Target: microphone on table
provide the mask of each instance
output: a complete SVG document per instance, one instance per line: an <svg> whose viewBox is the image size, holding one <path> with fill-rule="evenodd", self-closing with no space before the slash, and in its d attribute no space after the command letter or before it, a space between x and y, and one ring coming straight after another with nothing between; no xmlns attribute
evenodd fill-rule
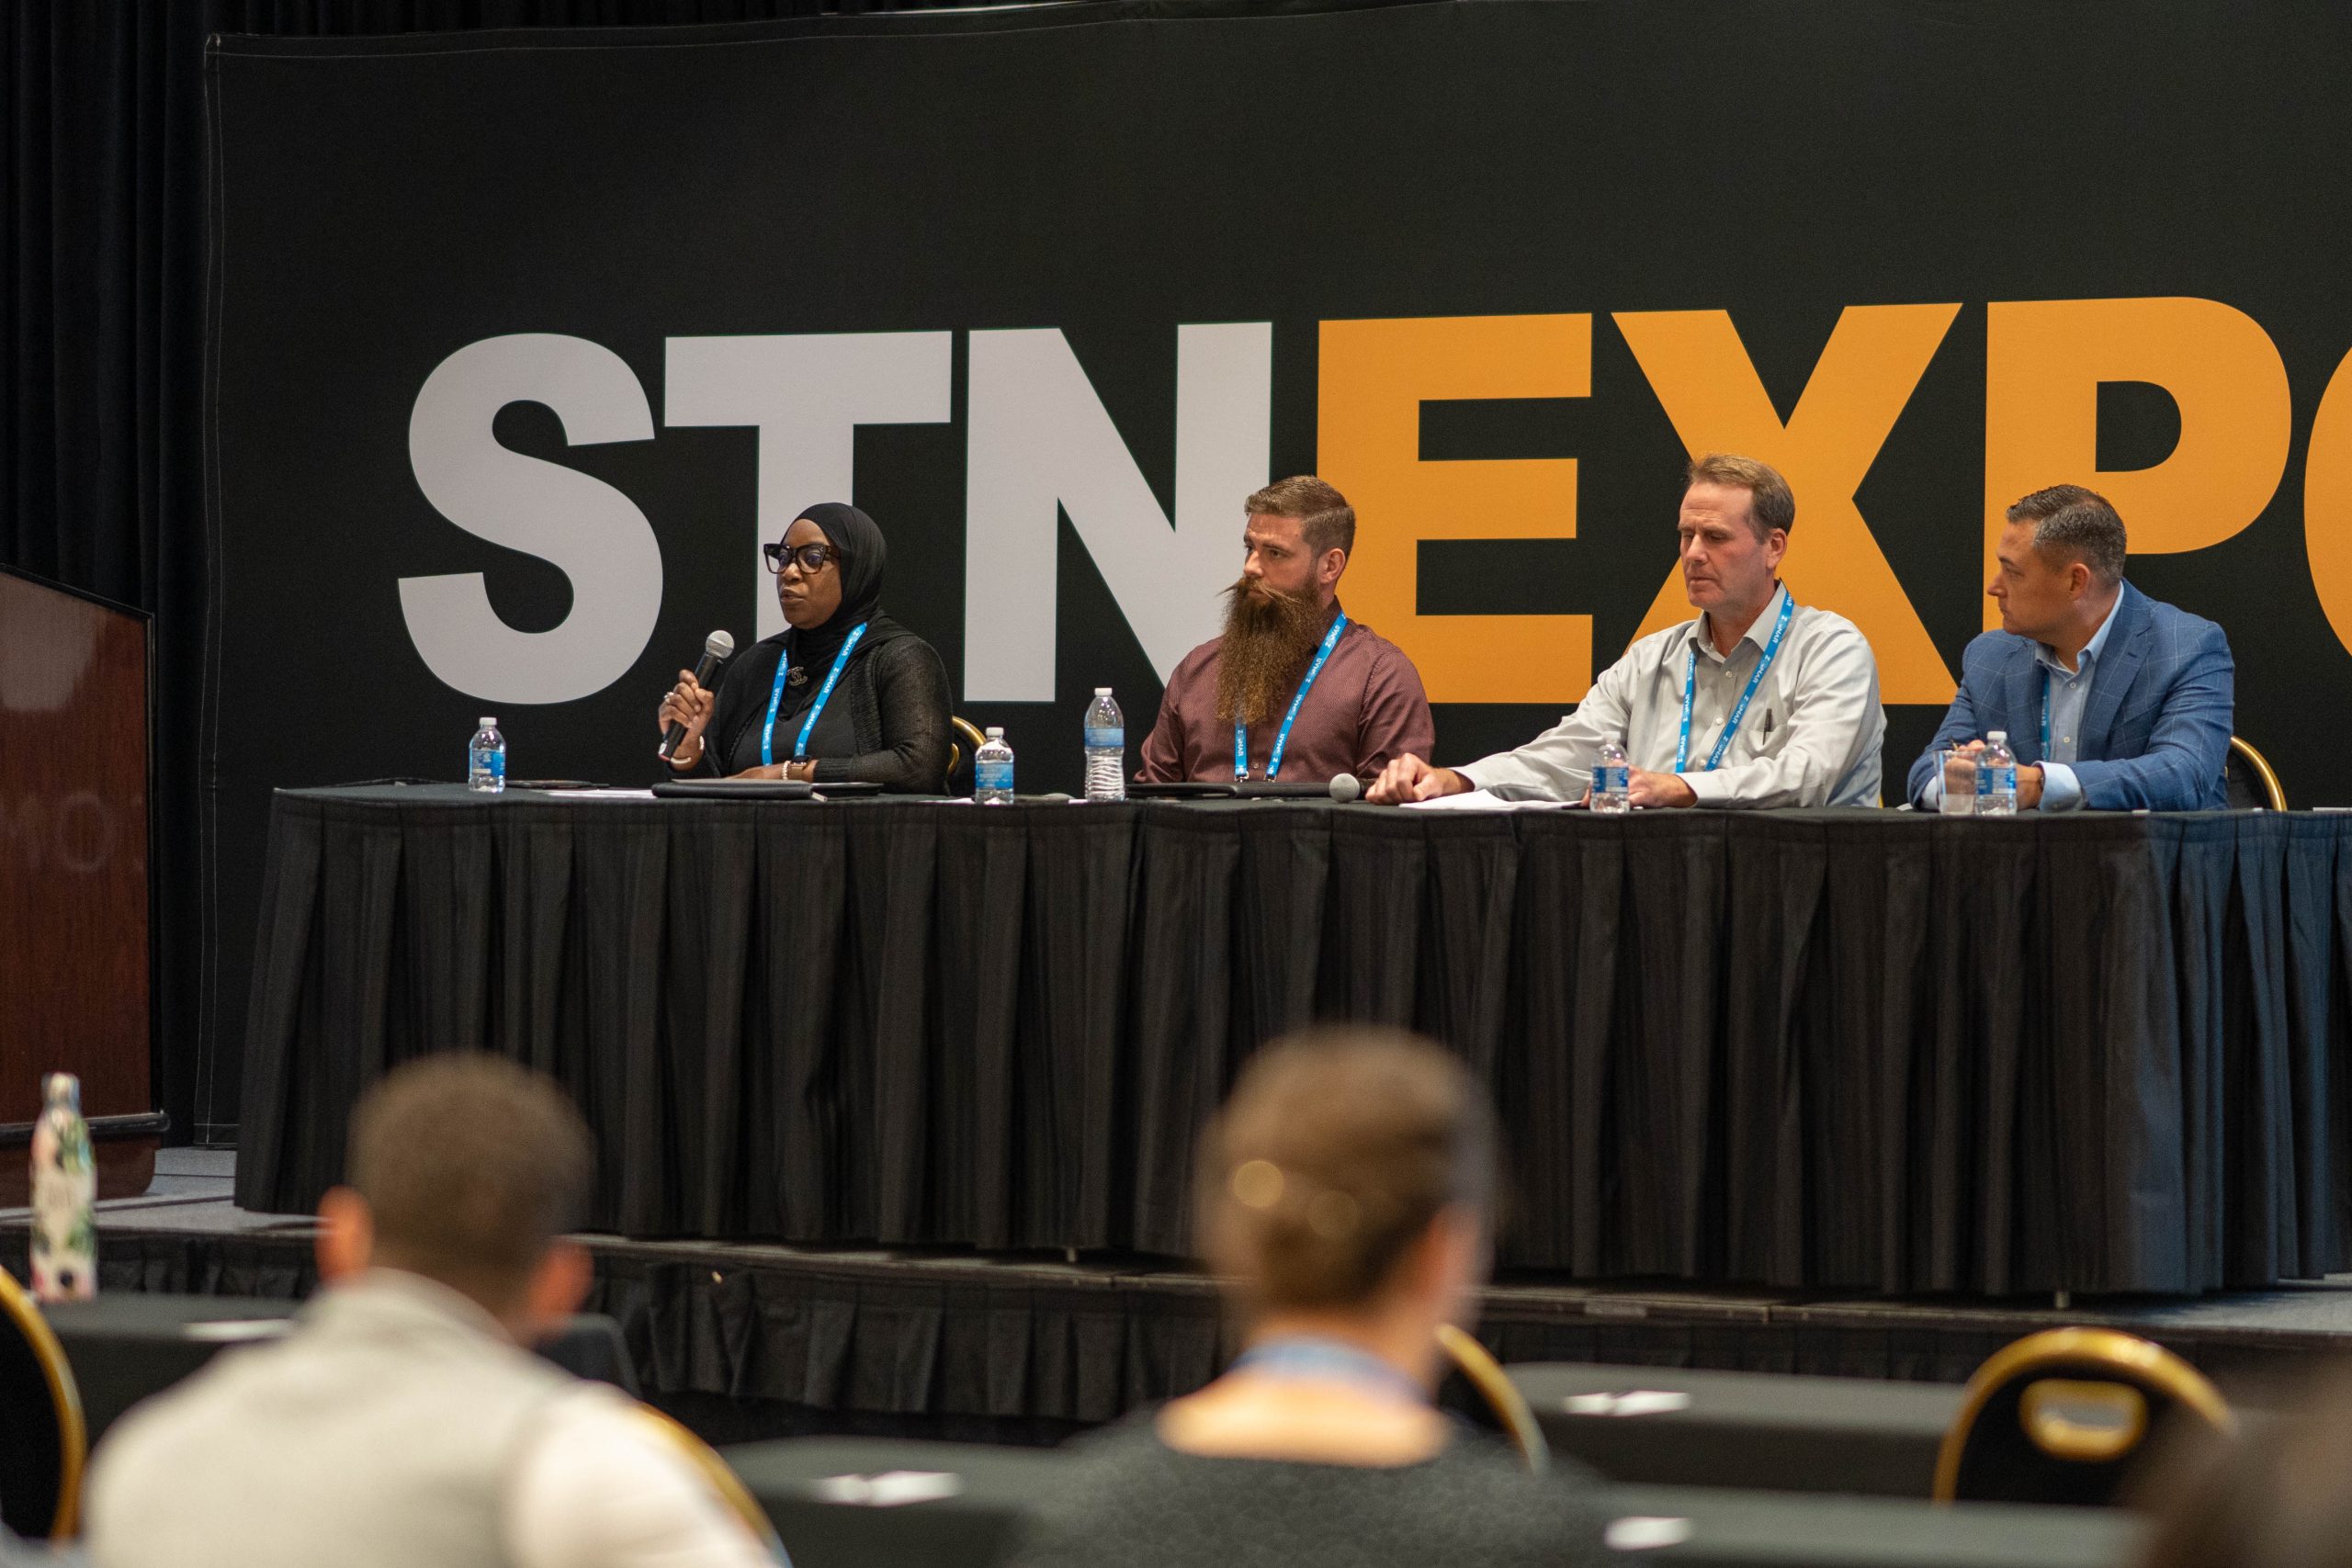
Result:
<svg viewBox="0 0 2352 1568"><path fill-rule="evenodd" d="M1344 803L1353 802L1361 796L1363 787L1361 780L1351 773L1341 773L1333 777L1329 782L1329 790L1331 798L1336 802Z"/></svg>
<svg viewBox="0 0 2352 1568"><path fill-rule="evenodd" d="M702 657L695 669L694 677L696 683L707 687L717 669L729 658L734 650L734 640L727 630L713 630L707 638ZM663 761L668 761L685 738L686 727L683 722L673 720L666 728L657 753Z"/></svg>

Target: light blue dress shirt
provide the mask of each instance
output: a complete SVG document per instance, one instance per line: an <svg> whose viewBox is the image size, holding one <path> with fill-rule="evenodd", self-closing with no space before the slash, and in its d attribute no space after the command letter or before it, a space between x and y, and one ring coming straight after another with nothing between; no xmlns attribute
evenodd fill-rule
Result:
<svg viewBox="0 0 2352 1568"><path fill-rule="evenodd" d="M2077 659L2075 671L2066 671L2048 644L2036 644L2036 660L2043 669L2050 725L2050 747L2041 763L2044 783L2039 809L2054 814L2080 808L2085 794L2071 763L2078 759L2080 732L2097 667L2120 603L2120 594ZM1939 808L1943 791L1941 777L1931 780L1925 794L1927 809ZM2012 751L2019 737L2011 737Z"/></svg>
<svg viewBox="0 0 2352 1568"><path fill-rule="evenodd" d="M2113 605L2078 658L2076 671L2067 671L2047 644L2037 645L2036 659L2045 672L2045 694L2050 728L2050 747L2043 763L2042 811L2060 812L2080 808L2084 793L2071 763L2078 759L2080 731L2096 669L2116 615Z"/></svg>

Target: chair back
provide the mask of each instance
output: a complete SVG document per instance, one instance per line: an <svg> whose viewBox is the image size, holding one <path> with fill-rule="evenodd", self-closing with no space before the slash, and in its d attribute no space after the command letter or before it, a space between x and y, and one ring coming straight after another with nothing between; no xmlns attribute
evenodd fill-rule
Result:
<svg viewBox="0 0 2352 1568"><path fill-rule="evenodd" d="M2223 1434L2233 1428L2233 1418L2212 1383L2177 1357L2150 1341L2106 1328L2064 1328L2035 1334L2006 1347L1986 1360L1968 1384L1961 1409L1939 1449L1934 1488L1935 1500L2107 1506L2114 1502L2151 1435L2169 1422L2194 1421Z"/></svg>
<svg viewBox="0 0 2352 1568"><path fill-rule="evenodd" d="M2225 756L2224 777L2226 806L2231 809L2265 808L2279 812L2288 809L2283 787L2275 772L2258 750L2241 738L2233 735Z"/></svg>
<svg viewBox="0 0 2352 1568"><path fill-rule="evenodd" d="M63 1350L29 1294L4 1270L0 1270L0 1520L17 1533L65 1540L76 1531L86 1438L78 1391Z"/></svg>
<svg viewBox="0 0 2352 1568"><path fill-rule="evenodd" d="M956 780L967 762L971 761L986 739L984 731L962 716L951 716L950 726L958 739L951 741L944 784L947 793L955 795Z"/></svg>
<svg viewBox="0 0 2352 1568"><path fill-rule="evenodd" d="M1540 1472L1549 1468L1550 1456L1547 1439L1528 1404L1491 1354L1471 1335L1453 1325L1441 1325L1436 1335L1446 1361L1471 1391L1478 1406L1492 1418L1493 1424L1511 1444L1529 1471Z"/></svg>
<svg viewBox="0 0 2352 1568"><path fill-rule="evenodd" d="M741 1521L775 1562L788 1564L790 1561L769 1517L741 1479L716 1450L677 1420L648 1404L639 1404L634 1412L646 1428L688 1461L730 1513Z"/></svg>

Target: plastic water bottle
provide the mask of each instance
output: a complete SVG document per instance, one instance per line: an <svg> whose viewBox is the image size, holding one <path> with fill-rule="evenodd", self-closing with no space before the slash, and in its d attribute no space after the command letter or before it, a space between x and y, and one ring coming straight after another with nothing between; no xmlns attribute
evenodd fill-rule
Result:
<svg viewBox="0 0 2352 1568"><path fill-rule="evenodd" d="M1009 805L1014 801L1014 753L1003 739L1003 729L997 726L986 729L986 739L974 755L974 800L979 805Z"/></svg>
<svg viewBox="0 0 2352 1568"><path fill-rule="evenodd" d="M49 1302L92 1298L96 1292L96 1279L94 1218L96 1171L88 1129L81 1110L78 1077L72 1074L51 1073L44 1080L45 1109L34 1128L31 1147L31 1274L36 1298Z"/></svg>
<svg viewBox="0 0 2352 1568"><path fill-rule="evenodd" d="M469 747L469 787L475 792L501 793L505 786L506 746L494 716L484 716Z"/></svg>
<svg viewBox="0 0 2352 1568"><path fill-rule="evenodd" d="M1125 799L1124 716L1109 688L1097 688L1084 719L1085 795L1088 801L1117 801Z"/></svg>
<svg viewBox="0 0 2352 1568"><path fill-rule="evenodd" d="M1601 814L1623 814L1630 811L1630 763L1624 746L1613 739L1604 742L1591 777L1590 810Z"/></svg>
<svg viewBox="0 0 2352 1568"><path fill-rule="evenodd" d="M2017 811L2017 764L2007 742L2007 731L1990 731L1986 749L1977 756L1975 813L1979 816L2014 816Z"/></svg>

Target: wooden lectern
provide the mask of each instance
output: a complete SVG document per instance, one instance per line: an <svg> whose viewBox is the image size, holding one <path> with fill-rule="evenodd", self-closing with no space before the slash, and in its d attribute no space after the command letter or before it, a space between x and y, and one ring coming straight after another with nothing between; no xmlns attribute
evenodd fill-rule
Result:
<svg viewBox="0 0 2352 1568"><path fill-rule="evenodd" d="M77 1073L97 1157L100 1198L138 1195L149 1188L165 1119L152 1108L153 948L149 843L152 753L150 616L0 566L0 1207L28 1201L29 1144L46 1072Z"/></svg>

